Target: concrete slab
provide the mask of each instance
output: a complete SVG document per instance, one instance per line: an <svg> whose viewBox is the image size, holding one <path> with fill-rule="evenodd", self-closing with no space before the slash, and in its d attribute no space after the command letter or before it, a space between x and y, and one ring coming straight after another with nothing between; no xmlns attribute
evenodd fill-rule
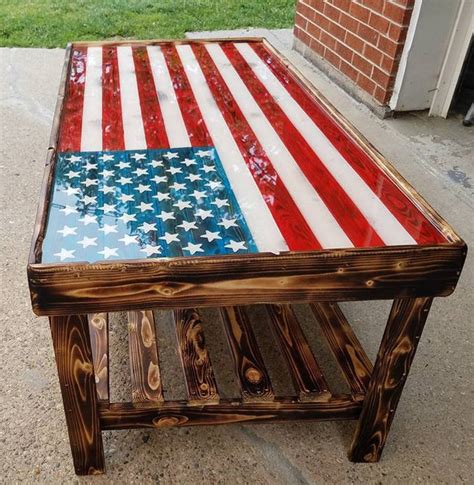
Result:
<svg viewBox="0 0 474 485"><path fill-rule="evenodd" d="M388 483L468 483L472 474L473 439L472 292L474 275L472 257L468 258L459 286L453 296L435 302L398 410L382 462L374 465L352 464L347 460L346 453L354 427L353 423L317 423L178 429L105 433L105 445L108 474L94 479L94 483ZM35 318L31 313L25 268L64 51L60 50L28 49L0 49L0 147L1 152L0 204L0 244L3 262L0 272L2 297L0 360L3 376L0 398L0 477L4 482L64 482L89 483L93 480L74 476L47 320ZM216 35L265 35L333 102L427 199L462 235L469 244L473 244L473 201L472 130L462 127L458 120L434 120L418 114L383 121L357 103L291 49L291 32L255 30L212 33ZM375 355L388 309L388 304L358 303L344 306L363 344ZM112 373L120 384L112 390L119 399L128 385L124 369L126 350L123 320L117 318L112 329L112 338L117 350L112 356ZM205 329L212 335L213 356L224 362L226 351L215 315L210 311ZM232 393L233 382L225 365L220 378L227 393ZM180 380L180 370L171 365L165 371L170 383ZM165 346L171 335L163 317L161 340ZM305 308L299 308L306 329L311 325ZM176 363L174 353L167 349L162 356ZM270 357L276 352L267 341L265 352ZM270 369L278 381L281 370L276 366ZM315 333L313 345L318 345L318 337Z"/></svg>

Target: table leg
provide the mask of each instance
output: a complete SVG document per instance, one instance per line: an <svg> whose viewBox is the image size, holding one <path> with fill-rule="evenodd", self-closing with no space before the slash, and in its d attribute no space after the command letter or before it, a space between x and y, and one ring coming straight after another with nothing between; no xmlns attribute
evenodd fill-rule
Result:
<svg viewBox="0 0 474 485"><path fill-rule="evenodd" d="M58 372L72 453L76 474L81 475L99 474L105 472L102 437L99 419L90 339L87 315L71 315L69 316L50 317L50 324Z"/></svg>
<svg viewBox="0 0 474 485"><path fill-rule="evenodd" d="M432 298L396 299L393 304L377 357L354 437L349 457L353 462L377 462L380 458L402 391L405 382L432 302Z"/></svg>

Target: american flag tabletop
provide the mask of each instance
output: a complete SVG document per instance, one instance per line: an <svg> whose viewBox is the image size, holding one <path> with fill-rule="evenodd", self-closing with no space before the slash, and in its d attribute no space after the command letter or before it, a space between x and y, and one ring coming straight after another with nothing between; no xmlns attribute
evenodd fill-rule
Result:
<svg viewBox="0 0 474 485"><path fill-rule="evenodd" d="M448 242L444 235L432 224L409 196L374 161L308 89L261 41L226 41L87 46L79 45L72 47L57 146L57 156L49 214L42 251L42 263L266 252L274 253L339 248L437 244Z"/></svg>

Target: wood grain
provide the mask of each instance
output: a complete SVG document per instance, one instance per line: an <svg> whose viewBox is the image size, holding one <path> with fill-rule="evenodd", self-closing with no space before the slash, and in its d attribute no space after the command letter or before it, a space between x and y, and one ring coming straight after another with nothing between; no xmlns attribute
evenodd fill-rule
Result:
<svg viewBox="0 0 474 485"><path fill-rule="evenodd" d="M89 331L90 335L95 378L98 400L109 401L109 355L108 332L108 313L96 313L88 315Z"/></svg>
<svg viewBox="0 0 474 485"><path fill-rule="evenodd" d="M329 400L331 393L329 392L327 383L318 364L292 309L289 305L267 305L267 310L271 318L273 328L277 337L282 352L286 359L295 388L301 401L308 401Z"/></svg>
<svg viewBox="0 0 474 485"><path fill-rule="evenodd" d="M201 319L199 313L194 309L187 309L185 310L178 310L174 312L176 327L176 333L179 352L183 367L188 395L188 401L190 405L216 404L220 401L217 386L208 351L205 346L205 342Z"/></svg>
<svg viewBox="0 0 474 485"><path fill-rule="evenodd" d="M74 316L50 317L50 323L51 331L63 401L73 460L76 474L83 475L104 473L105 469L102 439L98 412L95 382L87 316L82 314Z"/></svg>
<svg viewBox="0 0 474 485"><path fill-rule="evenodd" d="M269 376L265 366L246 312L242 307L226 307L221 309L221 314L224 322L224 326L232 356L235 370L240 383L242 398L243 402L268 401L273 401L274 395Z"/></svg>
<svg viewBox="0 0 474 485"><path fill-rule="evenodd" d="M153 311L132 311L128 312L129 328L129 348L130 366L132 390L132 400L135 406L146 406L155 403L159 403L164 401L162 392L162 388L155 328Z"/></svg>
<svg viewBox="0 0 474 485"><path fill-rule="evenodd" d="M357 418L360 412L361 404L348 398L342 398L324 402L311 402L299 403L288 400L281 400L273 402L241 403L231 400L222 400L218 405L208 405L200 407L190 406L183 402L169 402L157 408L136 408L129 404L123 403L112 404L108 407L101 407L101 424L104 430L139 428L164 428L178 426L219 425L243 422L280 422L294 420L309 420L313 421L344 420Z"/></svg>
<svg viewBox="0 0 474 485"><path fill-rule="evenodd" d="M373 367L363 348L345 317L340 308L336 303L326 302L319 302L311 305L312 310L321 327L331 349L352 392L355 399L361 399L365 396L368 386Z"/></svg>
<svg viewBox="0 0 474 485"><path fill-rule="evenodd" d="M395 300L388 321L377 357L367 393L354 437L350 453L350 459L355 462L377 462L380 458L415 353L432 302L431 298Z"/></svg>

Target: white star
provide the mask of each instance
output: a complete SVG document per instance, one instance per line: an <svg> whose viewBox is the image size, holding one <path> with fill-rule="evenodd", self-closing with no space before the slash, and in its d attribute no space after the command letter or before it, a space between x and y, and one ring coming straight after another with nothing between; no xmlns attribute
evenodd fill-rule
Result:
<svg viewBox="0 0 474 485"><path fill-rule="evenodd" d="M75 195L79 194L80 190L81 189L77 188L68 187L67 189L63 189L62 192L66 193L69 197L71 195Z"/></svg>
<svg viewBox="0 0 474 485"><path fill-rule="evenodd" d="M132 158L136 161L141 160L146 160L146 154L143 154L135 153L130 157Z"/></svg>
<svg viewBox="0 0 474 485"><path fill-rule="evenodd" d="M98 254L102 254L103 255L105 259L107 259L111 256L118 256L117 252L118 248L110 248L106 246L105 245L104 250L100 251L98 251Z"/></svg>
<svg viewBox="0 0 474 485"><path fill-rule="evenodd" d="M97 201L97 197L95 196L90 196L86 195L80 200L86 205L92 203L96 203Z"/></svg>
<svg viewBox="0 0 474 485"><path fill-rule="evenodd" d="M112 212L116 211L115 210L115 204L111 204L103 203L105 204L101 207L99 209L103 210L104 214Z"/></svg>
<svg viewBox="0 0 474 485"><path fill-rule="evenodd" d="M110 233L117 233L117 229L116 231L117 225L113 225L105 224L103 228L99 228L99 232L100 231L104 232L105 235L107 235Z"/></svg>
<svg viewBox="0 0 474 485"><path fill-rule="evenodd" d="M188 176L184 178L193 182L198 180L202 180L201 175L197 174L191 174Z"/></svg>
<svg viewBox="0 0 474 485"><path fill-rule="evenodd" d="M182 183L175 182L174 184L170 185L170 188L172 188L176 190L181 190L186 188L186 185Z"/></svg>
<svg viewBox="0 0 474 485"><path fill-rule="evenodd" d="M118 183L122 185L131 184L132 182L132 178L122 176L121 178L117 180Z"/></svg>
<svg viewBox="0 0 474 485"><path fill-rule="evenodd" d="M164 182L167 182L167 177L165 176L161 176L155 175L151 180L157 184Z"/></svg>
<svg viewBox="0 0 474 485"><path fill-rule="evenodd" d="M97 169L97 164L92 164L94 163L87 162L85 166L85 169L86 171L93 170Z"/></svg>
<svg viewBox="0 0 474 485"><path fill-rule="evenodd" d="M205 197L206 196L206 192L204 191L193 190L195 191L191 194L189 195L191 196L195 198L197 199L195 200L200 200L200 199Z"/></svg>
<svg viewBox="0 0 474 485"><path fill-rule="evenodd" d="M71 155L70 158L66 159L72 163L80 162L82 159L81 157L73 155Z"/></svg>
<svg viewBox="0 0 474 485"><path fill-rule="evenodd" d="M211 157L212 155L212 150L205 151L201 150L200 149L197 153L196 151L196 155L200 157Z"/></svg>
<svg viewBox="0 0 474 485"><path fill-rule="evenodd" d="M137 168L136 170L131 173L133 173L137 176L148 175L148 171L147 169Z"/></svg>
<svg viewBox="0 0 474 485"><path fill-rule="evenodd" d="M219 232L211 232L207 230L206 229L206 233L203 235L201 235L201 238L205 238L209 241L207 242L211 242L216 239L223 239L219 236Z"/></svg>
<svg viewBox="0 0 474 485"><path fill-rule="evenodd" d="M175 218L172 212L161 211L160 215L156 216L159 218L163 221L169 220L171 219L175 219Z"/></svg>
<svg viewBox="0 0 474 485"><path fill-rule="evenodd" d="M115 192L115 187L113 186L104 186L98 190L104 193L104 194L113 193Z"/></svg>
<svg viewBox="0 0 474 485"><path fill-rule="evenodd" d="M121 216L117 218L126 224L127 223L131 221L136 221L136 216L132 214L125 213Z"/></svg>
<svg viewBox="0 0 474 485"><path fill-rule="evenodd" d="M141 202L140 205L136 206L141 212L149 211L153 211L153 204L151 203L147 203Z"/></svg>
<svg viewBox="0 0 474 485"><path fill-rule="evenodd" d="M89 246L97 246L96 239L97 241L97 237L91 238L84 236L84 238L80 241L77 242L77 244L80 244L84 247L82 248L86 248Z"/></svg>
<svg viewBox="0 0 474 485"><path fill-rule="evenodd" d="M176 158L178 158L178 153L168 151L168 152L163 155L163 157L167 158L169 160Z"/></svg>
<svg viewBox="0 0 474 485"><path fill-rule="evenodd" d="M225 229L228 229L230 227L237 227L239 226L235 223L236 219L230 219L222 218L220 223L217 224L225 227Z"/></svg>
<svg viewBox="0 0 474 485"><path fill-rule="evenodd" d="M234 253L240 250L246 250L245 242L243 241L239 242L232 240L231 239L229 243L224 246L227 248L232 249L232 250Z"/></svg>
<svg viewBox="0 0 474 485"><path fill-rule="evenodd" d="M156 223L151 223L144 222L142 226L139 227L139 229L141 229L146 233L150 232L151 231L156 231Z"/></svg>
<svg viewBox="0 0 474 485"><path fill-rule="evenodd" d="M191 159L185 158L181 163L187 166L188 167L192 165L197 165L195 159Z"/></svg>
<svg viewBox="0 0 474 485"><path fill-rule="evenodd" d="M194 222L183 221L182 224L176 226L176 227L180 227L184 229L187 233L190 229L198 229L197 225L196 227L196 222L192 221Z"/></svg>
<svg viewBox="0 0 474 485"><path fill-rule="evenodd" d="M168 169L164 171L171 173L173 175L178 173L182 173L182 169L178 167L171 167Z"/></svg>
<svg viewBox="0 0 474 485"><path fill-rule="evenodd" d="M162 161L153 160L148 164L150 165L154 168L158 167L162 167L164 166Z"/></svg>
<svg viewBox="0 0 474 485"><path fill-rule="evenodd" d="M80 177L80 176L79 172L77 172L70 170L69 172L65 174L69 179L73 178Z"/></svg>
<svg viewBox="0 0 474 485"><path fill-rule="evenodd" d="M124 234L124 237L119 239L119 241L123 242L127 247L130 244L138 244L138 241L136 236L132 236L127 234Z"/></svg>
<svg viewBox="0 0 474 485"><path fill-rule="evenodd" d="M157 192L156 195L152 196L152 198L155 198L159 200L159 201L166 200L170 200L170 198L169 193L167 193Z"/></svg>
<svg viewBox="0 0 474 485"><path fill-rule="evenodd" d="M214 166L207 165L203 165L203 167L199 169L202 170L206 173L213 172L217 171L216 170Z"/></svg>
<svg viewBox="0 0 474 485"><path fill-rule="evenodd" d="M138 187L135 188L135 190L139 191L141 193L148 191L151 191L150 185L147 185L139 184Z"/></svg>
<svg viewBox="0 0 474 485"><path fill-rule="evenodd" d="M164 240L165 240L167 244L170 244L170 242L179 242L178 234L170 234L172 233L165 232L165 235L158 238Z"/></svg>
<svg viewBox="0 0 474 485"><path fill-rule="evenodd" d="M60 210L60 211L65 213L65 215L68 215L72 213L77 213L77 211L75 207L69 205L65 205L65 207L61 209Z"/></svg>
<svg viewBox="0 0 474 485"><path fill-rule="evenodd" d="M228 199L224 199L216 198L214 202L213 202L210 204L215 205L219 208L223 207L224 206L229 206Z"/></svg>
<svg viewBox="0 0 474 485"><path fill-rule="evenodd" d="M184 201L180 200L176 203L172 205L176 207L177 207L181 210L183 210L185 208L192 208L191 203L188 201Z"/></svg>
<svg viewBox="0 0 474 485"><path fill-rule="evenodd" d="M204 250L202 248L202 244L194 244L190 242L189 242L187 246L183 247L182 249L190 252L191 255L195 254L197 252L204 252Z"/></svg>
<svg viewBox="0 0 474 485"><path fill-rule="evenodd" d="M117 165L119 169L130 168L130 162L124 162L122 161L117 164Z"/></svg>
<svg viewBox="0 0 474 485"><path fill-rule="evenodd" d="M139 251L144 252L145 252L147 256L148 257L155 254L159 254L161 253L161 249L159 247L147 244L144 248Z"/></svg>
<svg viewBox="0 0 474 485"><path fill-rule="evenodd" d="M133 195L125 194L121 194L120 197L118 197L121 201L125 203L127 202L134 201L134 197Z"/></svg>
<svg viewBox="0 0 474 485"><path fill-rule="evenodd" d="M86 180L80 183L86 185L86 187L88 187L92 185L98 185L98 179L94 179L86 178Z"/></svg>
<svg viewBox="0 0 474 485"><path fill-rule="evenodd" d="M214 190L218 188L223 188L223 186L221 182L219 181L212 181L212 180L205 184L205 185L210 187L213 191Z"/></svg>
<svg viewBox="0 0 474 485"><path fill-rule="evenodd" d="M65 237L69 235L77 235L76 233L77 227L70 227L66 225L64 225L63 229L56 231L59 233L60 233Z"/></svg>
<svg viewBox="0 0 474 485"><path fill-rule="evenodd" d="M195 214L198 218L199 217L204 220L208 218L213 217L212 212L213 211L208 210L198 209Z"/></svg>
<svg viewBox="0 0 474 485"><path fill-rule="evenodd" d="M97 217L98 216L94 215L85 214L83 218L79 219L80 222L83 222L84 225L87 225L91 223L97 223Z"/></svg>
<svg viewBox="0 0 474 485"><path fill-rule="evenodd" d="M64 259L71 258L75 258L74 254L75 252L75 250L67 250L63 248L62 248L60 252L56 253L54 253L54 256L56 256L60 257L60 260L63 261Z"/></svg>
<svg viewBox="0 0 474 485"><path fill-rule="evenodd" d="M114 161L114 156L110 154L104 154L100 157L99 157L103 162L112 161Z"/></svg>
<svg viewBox="0 0 474 485"><path fill-rule="evenodd" d="M114 171L112 170L103 169L103 171L98 173L104 177L102 178L107 178L114 175Z"/></svg>

